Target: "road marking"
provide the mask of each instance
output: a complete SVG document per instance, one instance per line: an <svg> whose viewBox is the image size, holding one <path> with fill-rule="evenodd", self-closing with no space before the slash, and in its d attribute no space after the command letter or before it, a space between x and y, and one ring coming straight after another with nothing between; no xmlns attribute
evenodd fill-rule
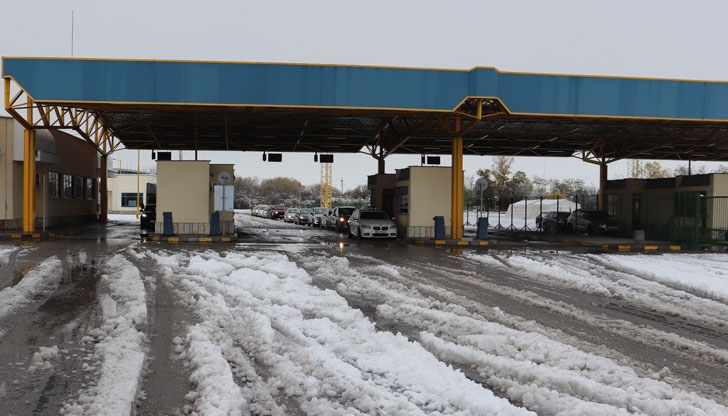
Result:
<svg viewBox="0 0 728 416"><path fill-rule="evenodd" d="M670 250L675 251L679 251L681 250L681 246L675 245L671 245L673 246L669 246Z"/></svg>
<svg viewBox="0 0 728 416"><path fill-rule="evenodd" d="M199 240L199 242L212 242L212 238L210 237L200 237Z"/></svg>

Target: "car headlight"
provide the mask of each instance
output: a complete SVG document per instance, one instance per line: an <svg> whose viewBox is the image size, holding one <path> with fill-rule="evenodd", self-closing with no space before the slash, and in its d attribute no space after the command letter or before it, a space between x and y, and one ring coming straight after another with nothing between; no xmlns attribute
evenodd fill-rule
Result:
<svg viewBox="0 0 728 416"><path fill-rule="evenodd" d="M339 222L344 222L345 220L345 218L344 217L340 217L339 220Z"/></svg>

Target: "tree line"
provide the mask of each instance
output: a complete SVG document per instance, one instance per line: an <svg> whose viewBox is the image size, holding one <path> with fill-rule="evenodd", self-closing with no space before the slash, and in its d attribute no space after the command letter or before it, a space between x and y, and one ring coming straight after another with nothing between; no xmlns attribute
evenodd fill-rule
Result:
<svg viewBox="0 0 728 416"><path fill-rule="evenodd" d="M236 177L234 183L235 208L246 209L256 205L284 205L288 207L307 207L320 206L320 184L304 185L296 179L288 177L279 177L263 179L255 177ZM369 199L369 192L366 185L359 185L342 193L340 189L332 188L332 199L335 205L345 204L360 205L368 203Z"/></svg>

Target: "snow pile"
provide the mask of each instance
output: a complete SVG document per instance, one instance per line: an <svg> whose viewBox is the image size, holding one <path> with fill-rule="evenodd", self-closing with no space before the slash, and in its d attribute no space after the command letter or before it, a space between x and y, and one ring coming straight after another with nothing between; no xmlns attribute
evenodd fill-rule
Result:
<svg viewBox="0 0 728 416"><path fill-rule="evenodd" d="M196 311L201 322L190 330L186 356L195 372L197 412L205 413L202 407L212 403L241 403L239 392L253 414L266 409L273 415L296 413L287 406L296 405L306 414L438 414L523 415L532 413L512 405L439 360L421 346L401 335L378 331L373 324L334 291L320 289L313 285L310 275L282 254L229 252L223 257L213 251L179 260L179 265L165 266L165 277L183 300ZM229 384L228 370L240 389L219 388ZM161 260L161 256L148 252L149 256Z"/></svg>
<svg viewBox="0 0 728 416"><path fill-rule="evenodd" d="M674 386L679 384L678 380L663 381L670 376L670 369L664 368L650 377L639 376L633 369L596 354L585 352L563 341L564 334L547 329L540 333L525 331L517 328L536 325L511 319L500 309L482 308L438 286L434 288L428 284L428 276L423 276L419 285L415 270L384 265L365 266L359 271L350 264L346 258L315 255L302 260L307 270L319 278L334 284L338 291L353 299L367 297L380 303L376 312L383 322L393 322L405 328L415 328L420 342L442 360L474 371L485 384L497 388L513 401L541 414L613 414L634 413L658 415L675 414L726 414L728 409L713 401ZM657 338L657 343L666 340L688 346L688 353L714 354L717 359L723 359L715 348L664 334L659 338L660 331L650 332L648 327L620 326L620 321L594 316L597 325L602 318L605 329L624 335L625 328L630 329L634 338ZM528 275L539 276L543 270L559 275L557 264L545 269L537 261L527 262L522 259L496 259L491 256L471 255L480 258L491 267L510 268L509 260L533 269ZM537 294L525 291L518 300L531 301L537 306L554 308L575 319L588 314L564 304L547 303ZM601 286L587 275L574 273L562 282L565 287L576 282L588 290L604 295L610 294L611 287ZM465 276L452 276L458 280L490 287L474 273L472 279ZM521 291L514 290L507 296L518 296ZM508 321L508 326L491 321ZM492 284L493 290L499 290L498 285ZM369 259L368 263L377 263L376 259ZM422 294L431 293L432 299Z"/></svg>
<svg viewBox="0 0 728 416"><path fill-rule="evenodd" d="M31 366L27 369L31 372L38 370L42 370L49 369L53 367L52 361L58 358L60 353L59 349L56 345L52 347L40 347L38 352L34 353L34 354L31 360Z"/></svg>
<svg viewBox="0 0 728 416"><path fill-rule="evenodd" d="M133 214L108 214L108 221L112 222L129 223L136 223L138 224L140 220L137 218L135 213Z"/></svg>
<svg viewBox="0 0 728 416"><path fill-rule="evenodd" d="M105 263L105 268L109 273L101 277L100 284L109 288L109 295L100 295L104 318L100 327L92 331L93 340L97 342L93 355L100 363L99 367L89 366L84 362L84 371L93 371L98 368L99 375L95 386L91 386L81 392L77 402L67 403L62 410L67 415L123 415L130 414L138 390L145 354L144 334L135 328L147 320L146 296L145 289L138 269L122 256L117 254Z"/></svg>
<svg viewBox="0 0 728 416"><path fill-rule="evenodd" d="M62 274L58 271L61 267L61 262L57 257L53 256L45 260L41 263L30 270L15 286L6 288L0 291L0 319L3 319L15 312L20 308L31 302L34 297L44 292L49 292L54 290L58 285Z"/></svg>
<svg viewBox="0 0 728 416"><path fill-rule="evenodd" d="M286 223L282 220L273 220L261 217L257 217L253 216L249 213L244 213L236 211L234 215L234 219L236 227L249 228L299 228L304 227L290 223Z"/></svg>

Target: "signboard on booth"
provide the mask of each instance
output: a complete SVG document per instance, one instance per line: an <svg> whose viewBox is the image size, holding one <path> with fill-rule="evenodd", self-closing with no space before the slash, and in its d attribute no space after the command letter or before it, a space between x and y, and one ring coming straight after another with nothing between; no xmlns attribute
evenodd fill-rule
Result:
<svg viewBox="0 0 728 416"><path fill-rule="evenodd" d="M234 195L234 187L229 185L214 185L214 211L233 211Z"/></svg>

